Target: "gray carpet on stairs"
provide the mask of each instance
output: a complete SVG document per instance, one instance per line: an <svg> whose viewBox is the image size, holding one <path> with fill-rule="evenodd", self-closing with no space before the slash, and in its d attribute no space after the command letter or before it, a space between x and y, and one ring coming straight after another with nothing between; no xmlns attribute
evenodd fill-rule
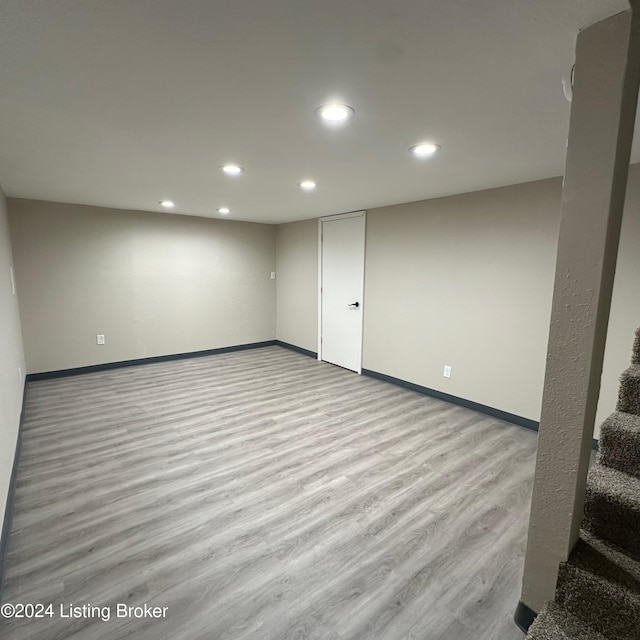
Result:
<svg viewBox="0 0 640 640"><path fill-rule="evenodd" d="M631 367L621 375L617 410L602 425L598 460L588 474L583 527L580 537L567 562L560 564L555 600L546 604L529 630L529 640L640 640L640 328L635 335Z"/></svg>
<svg viewBox="0 0 640 640"><path fill-rule="evenodd" d="M628 554L640 561L640 478L597 464L591 468L588 476L583 527L597 536L612 542L626 550Z"/></svg>
<svg viewBox="0 0 640 640"><path fill-rule="evenodd" d="M530 629L527 637L531 640L607 640L606 637L594 630L554 602L549 602L539 614Z"/></svg>
<svg viewBox="0 0 640 640"><path fill-rule="evenodd" d="M602 424L599 445L599 456L598 461L603 465L635 476L640 477L640 416L616 411Z"/></svg>
<svg viewBox="0 0 640 640"><path fill-rule="evenodd" d="M640 415L640 365L634 364L622 374L620 384L619 397L618 399L617 410L636 415Z"/></svg>
<svg viewBox="0 0 640 640"><path fill-rule="evenodd" d="M622 551L583 531L581 537L573 551L568 562L561 564L556 594L556 602L566 610L579 618L595 630L618 640L637 640L640 636L640 563L628 558Z"/></svg>

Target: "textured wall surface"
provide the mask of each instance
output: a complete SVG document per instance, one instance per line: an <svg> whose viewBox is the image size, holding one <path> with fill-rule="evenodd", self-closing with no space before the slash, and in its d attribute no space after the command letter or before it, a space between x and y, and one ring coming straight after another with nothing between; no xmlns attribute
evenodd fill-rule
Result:
<svg viewBox="0 0 640 640"><path fill-rule="evenodd" d="M640 164L631 165L621 235L607 339L598 410L596 420L596 433L598 433L600 425L615 409L618 391L618 382L621 374L630 362L635 330L640 327L640 249Z"/></svg>
<svg viewBox="0 0 640 640"><path fill-rule="evenodd" d="M536 612L555 595L559 562L565 561L579 537L592 443L593 428L596 418L609 318L623 217L631 148L640 80L640 17L627 10L581 31L578 36L569 133L547 359L531 514L523 580L522 601Z"/></svg>

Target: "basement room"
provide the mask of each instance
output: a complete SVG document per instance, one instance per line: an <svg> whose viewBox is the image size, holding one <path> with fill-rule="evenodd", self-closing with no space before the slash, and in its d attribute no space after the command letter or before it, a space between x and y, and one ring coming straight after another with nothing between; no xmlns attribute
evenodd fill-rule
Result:
<svg viewBox="0 0 640 640"><path fill-rule="evenodd" d="M640 640L640 127L636 126L640 75L640 5L637 0L506 1L192 0L0 0L0 638L14 640Z"/></svg>

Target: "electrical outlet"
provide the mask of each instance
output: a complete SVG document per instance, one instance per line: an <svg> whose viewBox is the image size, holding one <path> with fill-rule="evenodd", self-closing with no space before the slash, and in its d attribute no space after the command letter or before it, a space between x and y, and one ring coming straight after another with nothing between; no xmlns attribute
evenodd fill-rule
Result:
<svg viewBox="0 0 640 640"><path fill-rule="evenodd" d="M96 337L97 346L98 345L104 345L105 343L105 336L100 334L99 333Z"/></svg>
<svg viewBox="0 0 640 640"><path fill-rule="evenodd" d="M275 280L276 278L276 274L275 272L271 272L271 277L270 275L271 280Z"/></svg>
<svg viewBox="0 0 640 640"><path fill-rule="evenodd" d="M448 365L444 365L444 366L443 376L446 378L451 378L452 371L452 367Z"/></svg>

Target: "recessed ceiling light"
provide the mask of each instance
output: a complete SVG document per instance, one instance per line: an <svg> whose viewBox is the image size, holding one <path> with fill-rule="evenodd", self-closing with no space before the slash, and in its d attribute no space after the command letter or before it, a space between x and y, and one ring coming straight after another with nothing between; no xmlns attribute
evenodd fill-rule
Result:
<svg viewBox="0 0 640 640"><path fill-rule="evenodd" d="M434 154L441 148L440 145L432 143L422 143L412 146L410 150L415 156L421 158L428 157Z"/></svg>
<svg viewBox="0 0 640 640"><path fill-rule="evenodd" d="M218 213L223 214L221 215L226 215L230 214L231 210L229 208L225 207L221 207L217 209Z"/></svg>
<svg viewBox="0 0 640 640"><path fill-rule="evenodd" d="M234 176L239 175L243 172L243 168L235 164L227 164L221 167L222 170L225 174Z"/></svg>
<svg viewBox="0 0 640 640"><path fill-rule="evenodd" d="M319 106L316 110L317 115L326 122L332 124L336 124L343 123L355 115L354 109L348 105L335 103Z"/></svg>
<svg viewBox="0 0 640 640"><path fill-rule="evenodd" d="M317 183L311 180L305 180L301 182L300 181L299 186L304 190L309 191L313 190L317 187Z"/></svg>
<svg viewBox="0 0 640 640"><path fill-rule="evenodd" d="M163 200L158 203L163 207L169 209L171 209L175 207L175 203L173 201L169 200Z"/></svg>

